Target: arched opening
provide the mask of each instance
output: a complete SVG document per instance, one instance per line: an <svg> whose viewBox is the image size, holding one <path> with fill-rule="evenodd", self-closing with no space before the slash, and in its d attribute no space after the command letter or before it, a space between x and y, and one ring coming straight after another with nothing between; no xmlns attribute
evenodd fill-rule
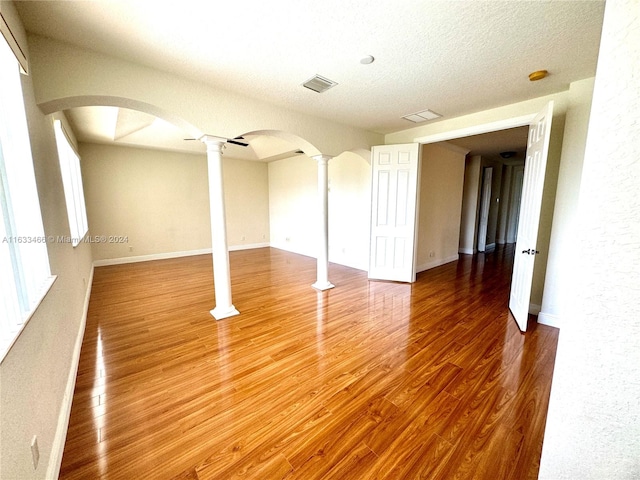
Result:
<svg viewBox="0 0 640 480"><path fill-rule="evenodd" d="M220 152L225 140L201 135L198 129L174 115L146 103L113 97L76 97L56 106L62 110L52 114L68 126L68 136L78 136L82 143L77 143L83 167L84 188L90 231L98 238L118 238L117 242L103 241L92 244L92 257L103 264L125 263L193 255L212 252L215 295L215 308L210 312L217 320L238 314L232 303L224 202L224 192ZM204 145L198 141L192 143L187 140L203 140L207 146L207 156L202 155Z"/></svg>
<svg viewBox="0 0 640 480"><path fill-rule="evenodd" d="M204 133L195 126L188 122L178 115L151 104L130 98L102 95L85 95L60 98L51 101L40 103L39 106L44 114L52 114L58 112L71 110L83 107L112 107L131 111L135 111L164 120L185 132L189 136L196 139L202 136Z"/></svg>
<svg viewBox="0 0 640 480"><path fill-rule="evenodd" d="M275 130L248 131L231 139L217 139L224 145L222 158L223 188L218 200L211 194L211 155L207 157L204 143L197 141L200 129L168 112L145 103L119 97L69 97L68 98L45 106L46 112L58 107L64 113L78 138L83 161L90 229L93 234L128 238L125 244L101 244L95 246L94 259L98 265L131 262L210 253L212 244L211 226L214 222L212 199L226 204L226 251L272 246L271 231L277 223L274 215L270 164L281 162L297 164L310 171L311 185L307 193L311 203L301 217L309 224L305 231L312 234L305 243L310 252L298 252L318 257L318 241L322 236L317 205L322 192L317 183L318 165L309 155L320 151L309 142L293 134ZM290 169L286 174L288 185L299 184L300 177ZM288 196L287 203L304 207L305 203ZM362 164L366 164L363 158L353 153L344 153ZM298 226L302 223L290 217L287 222ZM289 244L283 249L295 251Z"/></svg>

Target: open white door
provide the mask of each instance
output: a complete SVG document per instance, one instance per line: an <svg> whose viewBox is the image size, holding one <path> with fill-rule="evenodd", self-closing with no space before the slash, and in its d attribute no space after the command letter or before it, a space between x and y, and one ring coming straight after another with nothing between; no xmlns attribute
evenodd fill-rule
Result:
<svg viewBox="0 0 640 480"><path fill-rule="evenodd" d="M545 174L548 152L553 110L553 102L550 103L538 114L530 125L522 190L521 202L510 296L509 307L521 331L525 333L527 326L532 280L535 256L538 252L536 248Z"/></svg>
<svg viewBox="0 0 640 480"><path fill-rule="evenodd" d="M491 203L492 183L492 179L493 167L485 167L483 177L481 202L480 215L478 228L477 249L480 252L485 252L488 227L488 222Z"/></svg>
<svg viewBox="0 0 640 480"><path fill-rule="evenodd" d="M372 197L370 247L369 278L373 279L408 282L414 282L416 277L415 259L418 194L418 177L420 144L408 144L377 146L372 148Z"/></svg>

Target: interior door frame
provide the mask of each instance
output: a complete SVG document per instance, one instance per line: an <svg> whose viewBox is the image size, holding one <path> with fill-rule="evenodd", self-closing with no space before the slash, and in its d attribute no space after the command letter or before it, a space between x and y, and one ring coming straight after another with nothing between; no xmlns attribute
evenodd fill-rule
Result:
<svg viewBox="0 0 640 480"><path fill-rule="evenodd" d="M445 131L440 133L432 134L414 138L413 142L424 144L435 143L475 135L494 132L500 130L531 125L539 112L538 109L533 113L521 116L508 118L492 122L475 125L463 128Z"/></svg>
<svg viewBox="0 0 640 480"><path fill-rule="evenodd" d="M476 246L478 252L486 252L486 242L488 230L489 214L491 204L493 173L493 166L484 166L482 170L481 190L479 216L478 217Z"/></svg>
<svg viewBox="0 0 640 480"><path fill-rule="evenodd" d="M516 127L529 126L536 116L537 112L530 114L501 120L448 131L414 138L413 142L423 144L427 144L456 139L469 136L483 134Z"/></svg>

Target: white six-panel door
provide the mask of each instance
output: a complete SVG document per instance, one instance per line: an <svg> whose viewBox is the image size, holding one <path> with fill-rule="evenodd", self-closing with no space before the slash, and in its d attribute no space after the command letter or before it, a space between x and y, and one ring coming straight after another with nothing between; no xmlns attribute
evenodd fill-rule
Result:
<svg viewBox="0 0 640 480"><path fill-rule="evenodd" d="M419 190L418 181L420 144L415 144L376 146L372 148L372 196L369 275L369 279L414 282L416 277L415 261L417 210Z"/></svg>
<svg viewBox="0 0 640 480"><path fill-rule="evenodd" d="M553 102L550 103L538 114L530 125L524 174L513 271L509 307L521 331L526 331L528 318L530 298L535 257L537 253L537 239L549 143L553 109Z"/></svg>

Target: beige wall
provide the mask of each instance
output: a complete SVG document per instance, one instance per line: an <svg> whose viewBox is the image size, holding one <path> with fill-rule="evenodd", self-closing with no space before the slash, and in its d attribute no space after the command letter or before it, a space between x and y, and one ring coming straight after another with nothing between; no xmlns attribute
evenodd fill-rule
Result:
<svg viewBox="0 0 640 480"><path fill-rule="evenodd" d="M317 165L316 161L304 155L289 158L268 163L269 201L269 215L271 238L271 246L281 249L313 257L317 256L318 243L316 240L318 232L317 211Z"/></svg>
<svg viewBox="0 0 640 480"><path fill-rule="evenodd" d="M329 165L329 257L330 261L362 270L368 270L370 233L371 177L371 164L361 156L347 152L330 160Z"/></svg>
<svg viewBox="0 0 640 480"><path fill-rule="evenodd" d="M228 244L230 249L237 249L266 246L270 243L268 165L263 162L241 160L223 156L223 177L225 193L225 202Z"/></svg>
<svg viewBox="0 0 640 480"><path fill-rule="evenodd" d="M47 247L52 274L57 275L57 280L20 335L0 366L0 479L38 479L53 478L66 433L66 409L75 384L74 355L78 354L84 326L83 322L85 303L92 272L90 245L82 243L74 248L68 243L49 243ZM70 236L63 189L53 129L52 118L44 116L36 106L30 77L23 77L23 87L38 191L46 236ZM33 468L30 446L33 436L37 436L40 458L37 469Z"/></svg>
<svg viewBox="0 0 640 480"><path fill-rule="evenodd" d="M420 193L417 252L417 271L421 271L456 260L458 255L465 167L465 153L455 147L455 151L443 144L422 145L420 179Z"/></svg>
<svg viewBox="0 0 640 480"><path fill-rule="evenodd" d="M298 156L269 163L269 214L272 246L278 248L313 257L317 256L319 228L318 207L317 161L303 155ZM370 211L370 165L362 156L347 152L330 159L328 166L329 196L329 261L364 270L368 269Z"/></svg>
<svg viewBox="0 0 640 480"><path fill-rule="evenodd" d="M207 167L206 156L127 147L81 143L80 149L90 232L93 237L99 235L125 237L127 241L123 243L93 243L93 260L108 260L210 250L211 244ZM267 164L223 157L228 242L230 248L265 244L269 241Z"/></svg>
<svg viewBox="0 0 640 480"><path fill-rule="evenodd" d="M640 473L640 411L638 405L640 394L640 246L640 198L638 191L640 176L640 90L637 85L640 74L640 11L637 0L617 0L606 3L603 29L586 144L577 209L571 227L572 247L576 252L575 270L565 265L566 282L572 286L566 294L570 302L564 312L557 351L539 475L540 480L556 480L637 479Z"/></svg>
<svg viewBox="0 0 640 480"><path fill-rule="evenodd" d="M482 156L477 155L466 157L465 163L463 195L460 232L459 249L459 253L472 254L477 251L476 235L477 233L477 223L479 212L480 186Z"/></svg>
<svg viewBox="0 0 640 480"><path fill-rule="evenodd" d="M560 326L567 309L563 299L569 298L568 292L571 286L570 272L574 271L580 261L575 254L575 229L586 139L594 85L594 79L590 78L570 85L570 108L567 112L560 167L558 175L557 195L554 210L547 271L545 278L544 292L539 320L551 325Z"/></svg>

